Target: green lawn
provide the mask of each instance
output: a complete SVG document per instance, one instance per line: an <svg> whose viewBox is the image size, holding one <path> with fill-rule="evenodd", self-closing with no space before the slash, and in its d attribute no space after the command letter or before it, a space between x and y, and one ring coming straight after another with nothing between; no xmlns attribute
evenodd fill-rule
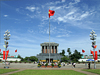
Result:
<svg viewBox="0 0 100 75"><path fill-rule="evenodd" d="M71 70L25 70L23 71L12 74L9 75L87 75L85 74Z"/></svg>
<svg viewBox="0 0 100 75"><path fill-rule="evenodd" d="M0 74L7 73L8 72L17 71L19 69L0 69Z"/></svg>
<svg viewBox="0 0 100 75"><path fill-rule="evenodd" d="M83 71L86 71L98 74L100 74L100 69L83 69Z"/></svg>

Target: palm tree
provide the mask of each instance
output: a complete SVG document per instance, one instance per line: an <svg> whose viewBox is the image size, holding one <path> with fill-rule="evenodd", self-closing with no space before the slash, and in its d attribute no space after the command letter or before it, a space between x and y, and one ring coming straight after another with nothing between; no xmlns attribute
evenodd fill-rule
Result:
<svg viewBox="0 0 100 75"><path fill-rule="evenodd" d="M69 57L71 54L70 48L67 49L68 55Z"/></svg>

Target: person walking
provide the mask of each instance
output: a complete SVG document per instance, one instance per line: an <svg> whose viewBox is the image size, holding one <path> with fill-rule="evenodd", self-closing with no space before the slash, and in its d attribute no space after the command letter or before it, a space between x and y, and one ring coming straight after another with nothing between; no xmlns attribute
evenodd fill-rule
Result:
<svg viewBox="0 0 100 75"><path fill-rule="evenodd" d="M73 63L74 69L76 64L77 63Z"/></svg>

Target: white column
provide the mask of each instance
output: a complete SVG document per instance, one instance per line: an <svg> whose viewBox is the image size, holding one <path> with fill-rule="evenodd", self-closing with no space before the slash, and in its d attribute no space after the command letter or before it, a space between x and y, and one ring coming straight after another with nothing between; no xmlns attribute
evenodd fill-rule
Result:
<svg viewBox="0 0 100 75"><path fill-rule="evenodd" d="M54 50L54 54L55 52L55 45L54 48L53 47Z"/></svg>

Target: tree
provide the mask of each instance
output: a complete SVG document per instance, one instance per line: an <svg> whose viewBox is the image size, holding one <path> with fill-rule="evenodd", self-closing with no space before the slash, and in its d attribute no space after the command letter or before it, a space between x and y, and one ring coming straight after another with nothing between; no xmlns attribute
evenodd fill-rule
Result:
<svg viewBox="0 0 100 75"><path fill-rule="evenodd" d="M68 54L68 56L70 56L71 52L69 47L67 50Z"/></svg>
<svg viewBox="0 0 100 75"><path fill-rule="evenodd" d="M65 56L65 50L62 50L61 54L60 52L59 54L63 56Z"/></svg>
<svg viewBox="0 0 100 75"><path fill-rule="evenodd" d="M25 56L24 61L28 61L29 58L30 60L30 57L26 57Z"/></svg>
<svg viewBox="0 0 100 75"><path fill-rule="evenodd" d="M81 52L78 52L76 49L73 54L72 53L70 57L72 61L73 60L74 62L78 62L78 59L82 58L80 57L84 55L79 53Z"/></svg>
<svg viewBox="0 0 100 75"><path fill-rule="evenodd" d="M29 59L29 60L34 61L38 61L38 58L34 56L31 56Z"/></svg>
<svg viewBox="0 0 100 75"><path fill-rule="evenodd" d="M18 58L22 59L20 60L23 61L23 58L19 55L18 54Z"/></svg>
<svg viewBox="0 0 100 75"><path fill-rule="evenodd" d="M0 55L3 55L1 52Z"/></svg>
<svg viewBox="0 0 100 75"><path fill-rule="evenodd" d="M68 62L69 58L68 60L67 56L63 56L65 57L61 58L61 61L64 62Z"/></svg>

